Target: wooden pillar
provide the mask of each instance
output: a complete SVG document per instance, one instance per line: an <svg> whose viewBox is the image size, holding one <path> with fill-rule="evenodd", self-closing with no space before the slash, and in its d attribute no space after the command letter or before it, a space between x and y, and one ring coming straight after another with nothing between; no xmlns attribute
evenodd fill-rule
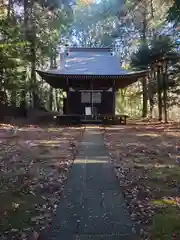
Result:
<svg viewBox="0 0 180 240"><path fill-rule="evenodd" d="M69 114L69 88L66 92L66 97L67 95L66 100L66 114Z"/></svg>
<svg viewBox="0 0 180 240"><path fill-rule="evenodd" d="M94 108L93 95L93 86L94 88L93 84L93 80L90 81L91 85L91 93L90 91L91 97L91 117L94 117Z"/></svg>
<svg viewBox="0 0 180 240"><path fill-rule="evenodd" d="M112 92L113 96L113 116L115 116L115 112L116 102L116 91L115 84L115 80L113 80L113 85L112 90L113 94Z"/></svg>
<svg viewBox="0 0 180 240"><path fill-rule="evenodd" d="M67 89L66 93L67 97L66 102L66 114L69 114L69 99L70 95L69 88L69 81L67 78Z"/></svg>

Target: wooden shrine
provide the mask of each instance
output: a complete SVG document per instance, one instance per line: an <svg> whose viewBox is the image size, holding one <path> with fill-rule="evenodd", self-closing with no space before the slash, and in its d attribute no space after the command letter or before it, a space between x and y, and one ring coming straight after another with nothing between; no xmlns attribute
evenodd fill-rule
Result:
<svg viewBox="0 0 180 240"><path fill-rule="evenodd" d="M79 116L83 122L83 120L99 120L107 118L115 118L115 99L116 93L120 88L124 88L141 78L146 74L146 71L130 72L120 68L120 62L117 56L116 56L111 52L111 48L70 48L68 51L61 55L60 60L60 68L47 71L37 71L42 78L54 88L59 88L66 92L66 97L64 100L63 114L66 116Z"/></svg>

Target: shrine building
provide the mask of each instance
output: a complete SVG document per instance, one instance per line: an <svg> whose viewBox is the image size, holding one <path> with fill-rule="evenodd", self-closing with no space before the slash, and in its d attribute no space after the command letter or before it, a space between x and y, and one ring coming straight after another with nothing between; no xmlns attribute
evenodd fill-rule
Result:
<svg viewBox="0 0 180 240"><path fill-rule="evenodd" d="M58 88L66 92L66 97L63 102L63 115L67 117L78 116L83 121L95 121L109 118L113 119L116 117L115 112L116 92L120 89L125 88L143 77L148 73L145 71L140 71L132 72L124 70L120 66L120 61L118 57L114 55L110 48L68 48L70 49L63 54L61 54L60 67L59 69L53 69L46 71L37 71L40 76L49 84L54 88Z"/></svg>

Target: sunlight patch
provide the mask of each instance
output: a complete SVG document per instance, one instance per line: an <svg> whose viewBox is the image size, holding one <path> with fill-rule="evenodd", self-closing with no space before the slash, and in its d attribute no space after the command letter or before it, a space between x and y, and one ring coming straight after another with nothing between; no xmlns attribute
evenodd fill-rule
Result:
<svg viewBox="0 0 180 240"><path fill-rule="evenodd" d="M101 164L110 163L108 161L102 160L98 160L88 159L90 160L84 159L78 159L74 161L74 164Z"/></svg>

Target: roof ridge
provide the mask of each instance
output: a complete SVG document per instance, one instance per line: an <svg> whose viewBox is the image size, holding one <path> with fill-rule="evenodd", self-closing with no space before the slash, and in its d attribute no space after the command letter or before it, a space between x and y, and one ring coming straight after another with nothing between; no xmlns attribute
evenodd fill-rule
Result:
<svg viewBox="0 0 180 240"><path fill-rule="evenodd" d="M70 52L112 52L112 48L108 47L99 48L93 47L71 47L67 50Z"/></svg>

